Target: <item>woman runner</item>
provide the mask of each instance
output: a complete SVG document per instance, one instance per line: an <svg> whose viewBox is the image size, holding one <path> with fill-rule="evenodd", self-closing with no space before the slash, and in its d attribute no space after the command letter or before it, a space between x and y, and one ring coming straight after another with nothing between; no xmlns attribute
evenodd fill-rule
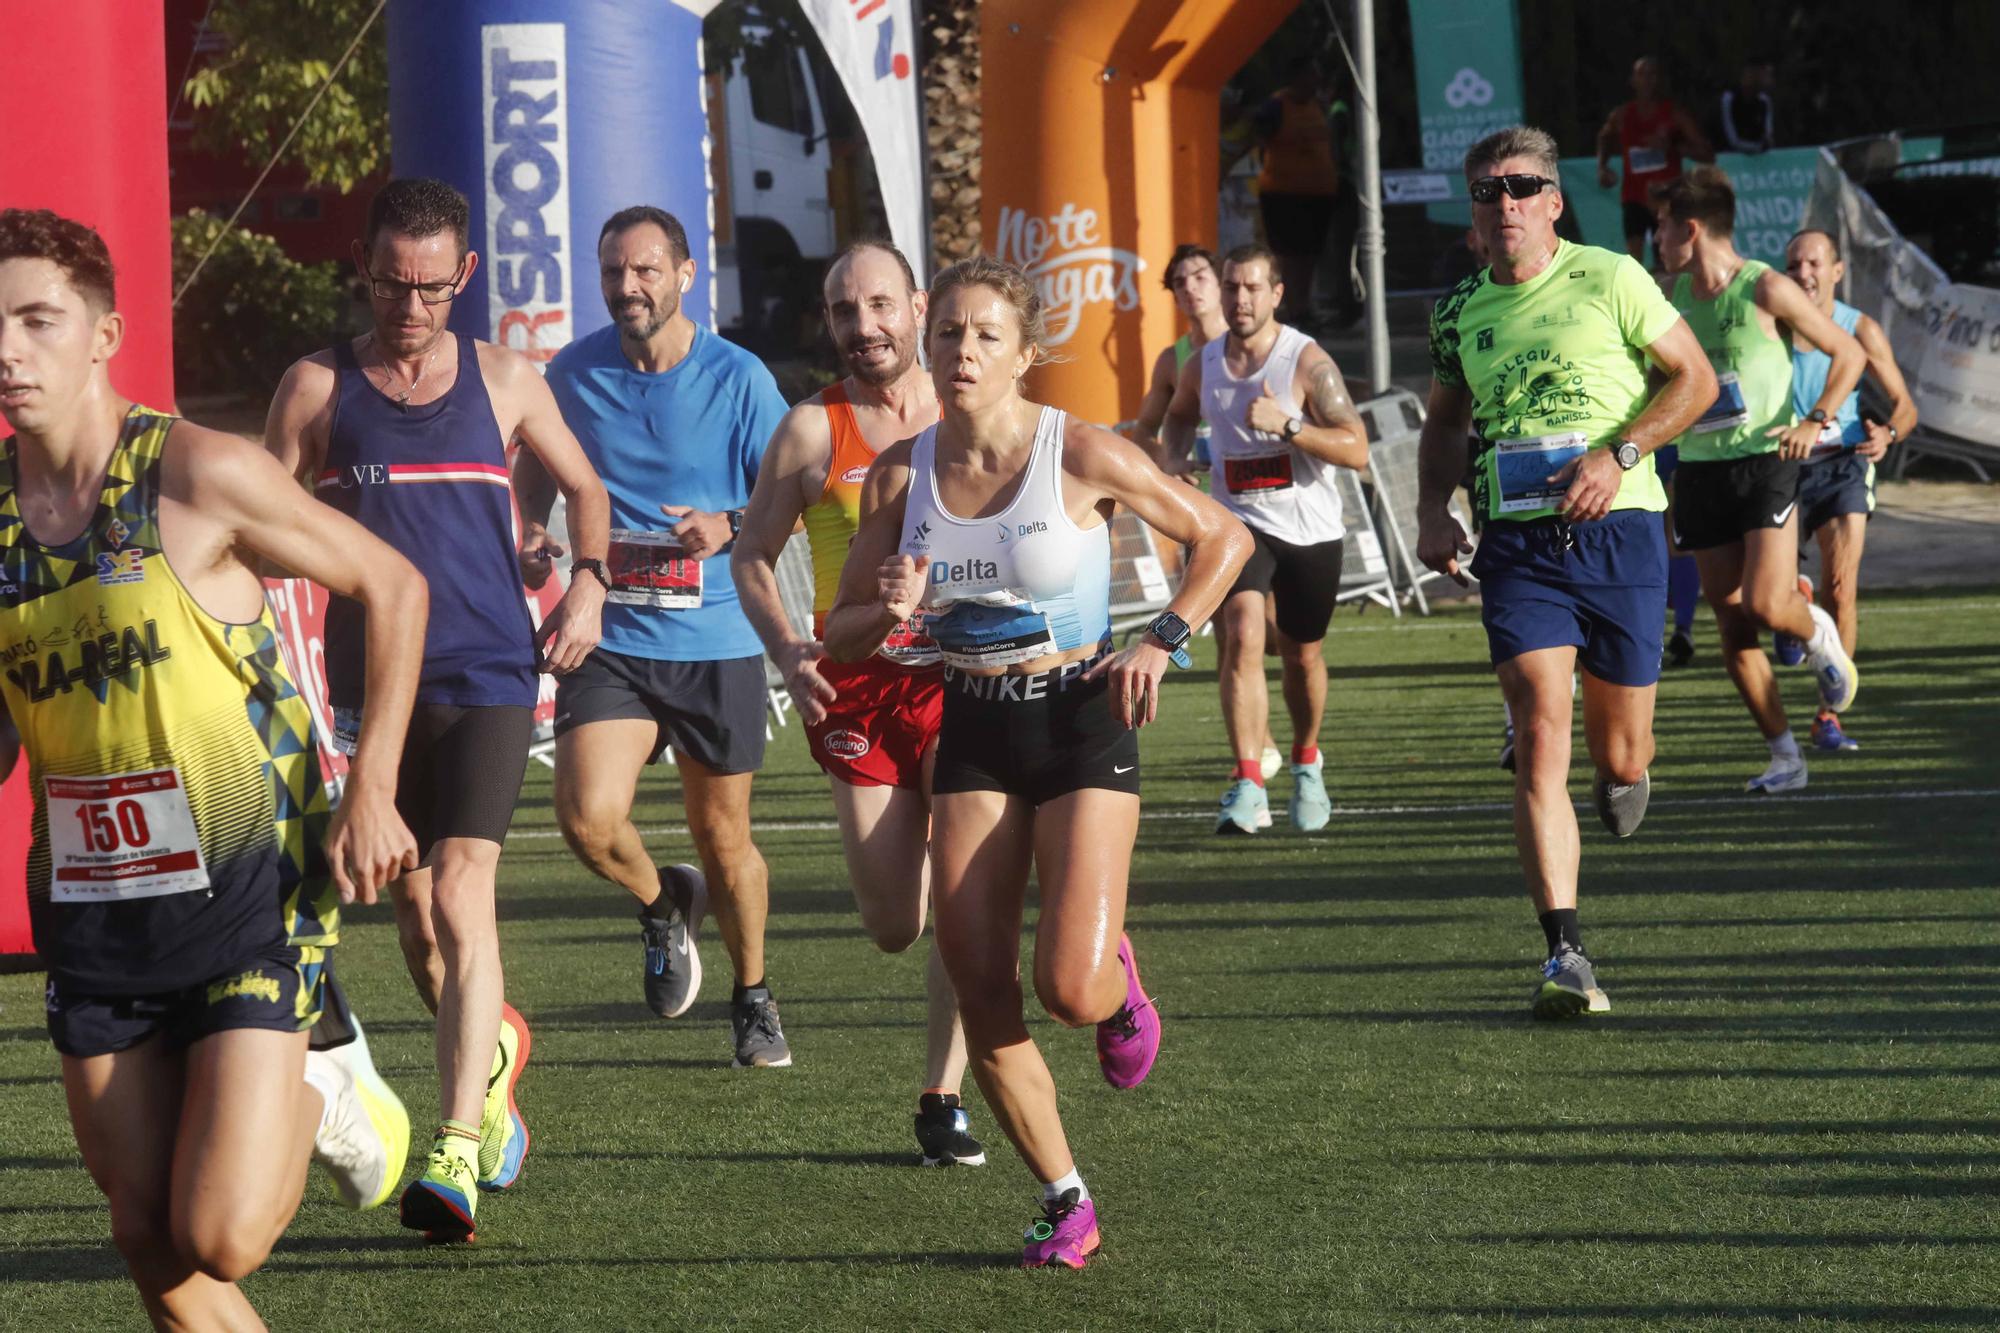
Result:
<svg viewBox="0 0 2000 1333"><path fill-rule="evenodd" d="M1043 1187L1042 1213L1028 1230L1022 1264L1082 1267L1100 1243L1096 1211L1062 1131L1052 1079L1024 1024L1018 945L1028 870L1035 868L1041 891L1033 986L1048 1014L1069 1027L1095 1026L1104 1078L1124 1089L1145 1079L1159 1050L1160 1028L1122 929L1130 861L1139 815L1138 728L1155 718L1161 678L1170 660L1185 665L1188 634L1214 611L1251 550L1247 530L1209 497L1166 476L1132 443L1021 396L1020 379L1045 353L1042 302L1019 269L982 256L945 269L929 294L929 358L941 408L941 423L882 451L863 485L861 526L850 549L825 639L835 659L861 661L920 609L946 663L943 718L935 770L931 856L939 948L956 991L975 1078L999 1122ZM1177 597L1132 648L1110 651L1108 518L1120 503L1190 553Z"/></svg>

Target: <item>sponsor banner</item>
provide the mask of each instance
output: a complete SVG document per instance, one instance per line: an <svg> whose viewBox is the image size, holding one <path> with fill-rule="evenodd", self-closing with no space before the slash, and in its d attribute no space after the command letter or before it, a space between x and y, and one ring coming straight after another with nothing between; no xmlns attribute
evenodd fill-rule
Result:
<svg viewBox="0 0 2000 1333"><path fill-rule="evenodd" d="M880 186L891 237L916 270L919 283L927 282L930 247L926 232L923 173L927 149L921 133L914 54L914 26L910 0L801 0L801 7L813 25L867 135Z"/></svg>
<svg viewBox="0 0 2000 1333"><path fill-rule="evenodd" d="M1036 284L1044 304L1049 346L1065 344L1075 335L1087 307L1100 307L1109 312L1130 312L1139 307L1138 275L1146 269L1146 262L1132 251L1105 244L1098 211L1070 202L1053 214L1039 217L1021 209L1002 206L993 250L998 258L1016 265Z"/></svg>
<svg viewBox="0 0 2000 1333"><path fill-rule="evenodd" d="M565 28L561 23L486 24L481 27L486 253L493 270L488 286L488 315L493 341L545 363L573 337L571 256Z"/></svg>
<svg viewBox="0 0 2000 1333"><path fill-rule="evenodd" d="M1773 150L1762 154L1719 153L1715 163L1728 174L1737 193L1735 241L1740 254L1783 268L1786 242L1805 224L1807 199L1812 192L1821 149L1808 147ZM1559 166L1567 210L1578 223L1584 242L1617 251L1624 250L1622 208L1616 183L1609 190L1598 186L1595 156L1563 158Z"/></svg>
<svg viewBox="0 0 2000 1333"><path fill-rule="evenodd" d="M1509 0L1408 0L1414 51L1424 170L1445 174L1451 203L1431 205L1433 220L1463 224L1469 220L1469 205L1463 196L1462 165L1466 149L1494 130L1523 122L1523 100L1516 6Z"/></svg>

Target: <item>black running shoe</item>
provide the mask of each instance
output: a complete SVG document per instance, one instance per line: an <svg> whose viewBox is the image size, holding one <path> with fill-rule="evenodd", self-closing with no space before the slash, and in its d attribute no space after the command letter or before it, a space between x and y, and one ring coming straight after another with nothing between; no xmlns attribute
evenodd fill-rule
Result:
<svg viewBox="0 0 2000 1333"><path fill-rule="evenodd" d="M746 991L742 999L733 1001L731 1017L735 1044L734 1068L783 1068L792 1065L792 1057L781 1027L777 1005L766 987L760 986Z"/></svg>
<svg viewBox="0 0 2000 1333"><path fill-rule="evenodd" d="M1688 665L1696 652L1688 632L1676 630L1670 638L1665 648L1663 665L1671 667L1680 667Z"/></svg>
<svg viewBox="0 0 2000 1333"><path fill-rule="evenodd" d="M920 1164L927 1167L959 1165L976 1167L985 1163L983 1145L969 1134L969 1119L957 1094L924 1093L920 1098L919 1109L915 1117L915 1131L922 1155Z"/></svg>
<svg viewBox="0 0 2000 1333"><path fill-rule="evenodd" d="M690 865L674 865L658 870L662 893L654 907L667 909L663 916L643 907L638 914L645 948L644 993L647 1005L658 1017L671 1018L684 1014L695 1001L703 975L697 945L698 928L708 900L705 882L699 871Z"/></svg>

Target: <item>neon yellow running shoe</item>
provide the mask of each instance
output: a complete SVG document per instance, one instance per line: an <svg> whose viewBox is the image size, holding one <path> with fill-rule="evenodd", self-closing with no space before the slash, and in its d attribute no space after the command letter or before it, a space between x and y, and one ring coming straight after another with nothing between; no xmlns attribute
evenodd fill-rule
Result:
<svg viewBox="0 0 2000 1333"><path fill-rule="evenodd" d="M401 1180L410 1147L410 1122L402 1102L375 1069L359 1020L349 1014L354 1040L333 1050L307 1052L308 1068L318 1071L317 1085L333 1091L315 1138L313 1156L327 1168L337 1195L344 1206L361 1211L383 1204Z"/></svg>
<svg viewBox="0 0 2000 1333"><path fill-rule="evenodd" d="M410 1184L401 1197L400 1218L402 1227L423 1232L427 1240L436 1243L469 1242L475 1238L475 1215L477 1194L474 1163L468 1157L452 1151L441 1138L434 1143L424 1174Z"/></svg>
<svg viewBox="0 0 2000 1333"><path fill-rule="evenodd" d="M530 1146L530 1135L515 1103L515 1086L529 1059L532 1041L528 1025L515 1008L504 1003L496 1059L484 1100L477 1183L479 1189L490 1192L505 1190L517 1182Z"/></svg>

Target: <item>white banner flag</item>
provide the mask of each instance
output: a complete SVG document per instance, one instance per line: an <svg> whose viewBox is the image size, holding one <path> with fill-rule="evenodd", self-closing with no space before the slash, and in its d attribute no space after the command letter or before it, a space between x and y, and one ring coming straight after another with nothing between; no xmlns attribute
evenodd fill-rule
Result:
<svg viewBox="0 0 2000 1333"><path fill-rule="evenodd" d="M921 126L914 52L915 47L910 0L801 0L802 9L815 27L866 132L893 241L914 267L920 283L928 280L930 245L926 234L923 190L925 146Z"/></svg>

